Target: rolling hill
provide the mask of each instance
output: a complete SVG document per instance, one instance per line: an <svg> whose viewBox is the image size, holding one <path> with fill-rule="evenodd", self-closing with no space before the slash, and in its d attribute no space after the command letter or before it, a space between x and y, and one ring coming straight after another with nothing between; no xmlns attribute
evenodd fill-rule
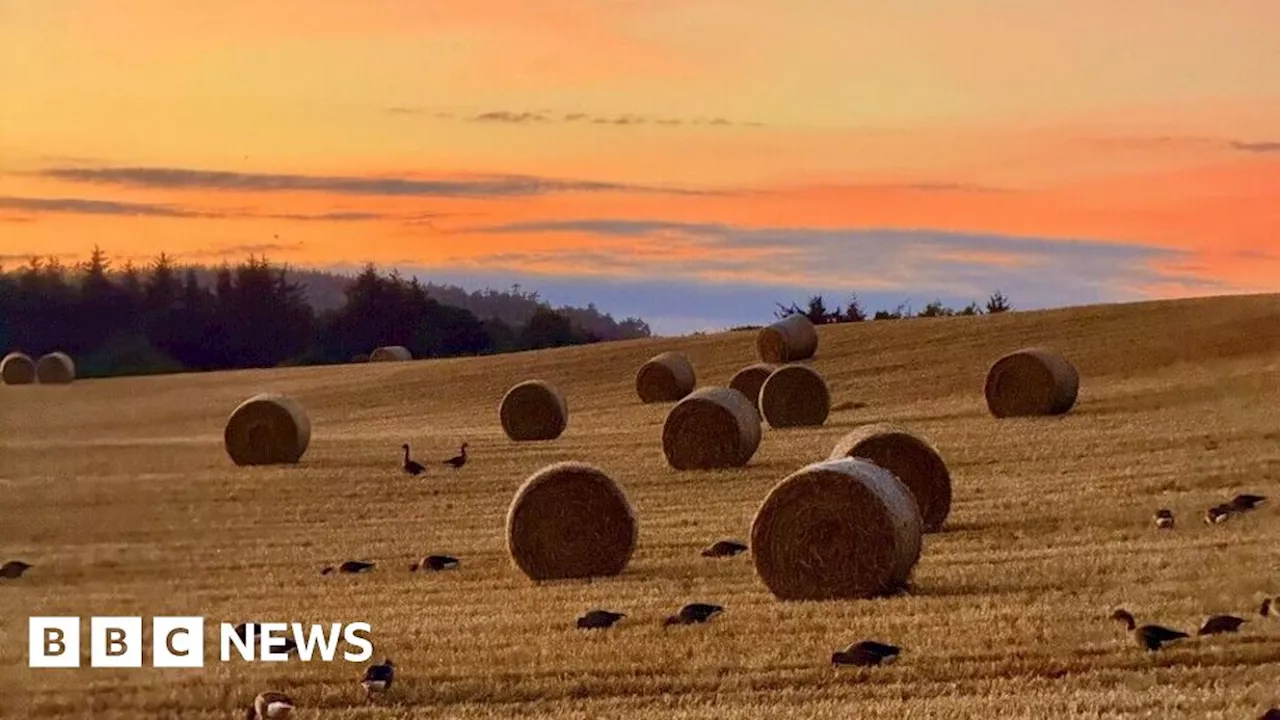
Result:
<svg viewBox="0 0 1280 720"><path fill-rule="evenodd" d="M1150 302L992 315L822 326L815 366L830 383L835 410L821 429L768 430L748 468L731 471L678 472L667 467L659 442L666 405L639 405L631 374L649 356L674 348L688 353L702 384L721 384L754 358L754 332L626 341L492 357L80 381L68 387L0 387L0 561L19 557L37 566L17 581L0 580L0 700L25 718L223 718L268 688L292 693L304 718L965 718L1124 717L1251 718L1280 701L1280 620L1256 613L1261 598L1280 589L1280 295ZM697 552L718 537L747 538L754 511L776 481L825 455L840 436L861 423L899 422L934 439L954 475L954 503L944 532L927 536L910 594L884 599L814 603L780 603L756 579L749 555L712 561ZM60 615L202 615L207 621L370 622L377 658L394 657L400 674L390 698L370 705L357 683L364 666L341 663L212 663L202 670L27 669L26 617ZM592 462L620 481L637 509L641 536L629 568L615 578L535 585L513 567L505 548L504 519L512 495L528 474L559 459ZM987 413L980 390L989 363L1008 350L1042 343L1063 351L1082 375L1078 404L1063 417L997 420ZM221 447L223 423L236 403L262 390L289 393L306 407L314 424L310 450L297 467L236 468ZM570 404L569 429L556 441L524 445L507 441L497 422L497 403L509 386L530 377L560 385ZM1153 654L1139 649L1107 615L1116 608L1190 632L1210 613L1231 612L1249 620L1238 635L1191 639ZM865 636L902 645L902 659L887 668L836 671L827 661L832 651ZM1273 503L1217 526L1200 522L1205 509L1244 490L1270 496ZM662 629L661 619L693 600L723 604L727 611L706 626ZM595 606L629 613L618 626L597 635L575 630L574 617ZM459 570L423 576L407 566L430 551L461 557ZM379 562L368 575L321 577L320 567L350 558ZM399 473L400 445L408 441L429 470L418 478ZM440 464L469 441L472 461L456 473ZM1176 512L1176 529L1157 531L1150 517L1161 506Z"/></svg>

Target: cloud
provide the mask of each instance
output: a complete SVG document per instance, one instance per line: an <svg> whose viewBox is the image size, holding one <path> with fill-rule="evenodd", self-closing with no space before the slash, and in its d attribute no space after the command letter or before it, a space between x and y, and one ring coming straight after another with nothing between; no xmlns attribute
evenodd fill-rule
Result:
<svg viewBox="0 0 1280 720"><path fill-rule="evenodd" d="M468 117L468 120L475 122L493 122L518 124L540 122L547 122L551 119L546 114L531 112L492 111Z"/></svg>
<svg viewBox="0 0 1280 720"><path fill-rule="evenodd" d="M1253 153L1275 153L1280 152L1280 141L1247 142L1243 141L1232 141L1230 146L1236 150Z"/></svg>
<svg viewBox="0 0 1280 720"><path fill-rule="evenodd" d="M42 170L39 175L66 181L148 188L233 190L266 192L301 191L370 196L417 196L487 198L521 197L569 192L612 192L678 194L719 194L712 191L657 187L598 181L571 180L522 175L475 176L464 179L432 180L398 177L332 176L231 172L180 168L117 167L109 168L61 167Z"/></svg>
<svg viewBox="0 0 1280 720"><path fill-rule="evenodd" d="M0 208L18 210L36 213L53 213L140 216L194 218L205 217L217 217L217 213L210 213L163 205L83 199L84 198L34 198L10 197L0 197Z"/></svg>
<svg viewBox="0 0 1280 720"><path fill-rule="evenodd" d="M881 292L913 297L921 305L937 296L982 299L997 288L1018 299L1021 307L1111 301L1137 296L1139 287L1175 281L1213 287L1217 284L1176 265L1190 257L1186 252L1145 245L989 234L957 233L923 229L821 229L797 227L755 228L719 224L620 219L581 219L468 228L467 232L526 233L583 233L618 242L598 249L538 252L484 258L482 267L574 273L627 280L645 277L663 278L675 282L790 287L797 292Z"/></svg>
<svg viewBox="0 0 1280 720"><path fill-rule="evenodd" d="M556 112L549 110L493 110L475 114L467 115L463 119L469 122L521 125L555 123L585 123L599 125L627 126L655 125L672 127L677 126L712 126L717 127L740 126L761 127L763 123L734 121L721 117L693 117L689 118L656 116L630 113L616 114L596 114L584 112Z"/></svg>
<svg viewBox="0 0 1280 720"><path fill-rule="evenodd" d="M324 221L339 222L362 221L381 220L396 217L384 213L357 211L335 211L315 214L270 214L256 216L268 219L294 220L301 221Z"/></svg>
<svg viewBox="0 0 1280 720"><path fill-rule="evenodd" d="M190 256L205 258L216 257L216 258L236 256L241 257L251 255L266 255L272 253L285 253L292 252L302 249L305 245L300 241L293 242L270 242L211 247L191 252Z"/></svg>

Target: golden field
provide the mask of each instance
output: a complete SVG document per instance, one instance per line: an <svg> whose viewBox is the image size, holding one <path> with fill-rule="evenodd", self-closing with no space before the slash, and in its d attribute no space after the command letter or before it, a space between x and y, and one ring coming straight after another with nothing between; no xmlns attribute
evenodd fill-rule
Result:
<svg viewBox="0 0 1280 720"><path fill-rule="evenodd" d="M80 381L67 387L0 387L0 562L18 557L36 565L23 578L0 582L0 714L7 718L238 718L257 692L276 688L294 695L302 718L1064 718L1253 718L1280 701L1280 621L1257 614L1259 601L1280 588L1280 296L1248 296L822 327L815 367L829 380L836 409L821 429L768 430L750 465L741 471L678 472L667 467L659 441L667 405L640 405L632 374L645 359L665 349L686 351L701 384L721 384L754 358L754 332L618 343L495 357ZM880 600L780 603L757 580L750 557L703 559L698 550L722 536L747 540L753 514L769 489L787 474L825 457L838 438L858 424L883 420L902 423L932 438L952 470L955 500L944 532L927 536L910 594ZM395 688L380 703L367 703L357 682L365 664L209 662L203 670L27 669L27 616L82 615L202 615L207 621L370 622L377 660L390 655L399 667ZM504 519L512 494L531 472L559 460L583 460L605 469L626 488L640 519L639 545L626 572L615 578L536 585L515 569L505 549ZM1034 344L1054 345L1075 363L1082 378L1078 404L1064 417L996 420L987 413L981 390L988 365L1003 352ZM298 466L238 468L222 449L223 422L238 402L262 390L289 393L307 408L314 426L310 448ZM551 381L569 398L570 427L558 441L520 445L506 440L497 422L497 403L510 385L529 377ZM1250 620L1238 635L1193 638L1153 654L1140 649L1108 615L1123 605L1139 618L1191 631L1210 613L1233 612ZM835 670L829 653L864 637L902 645L902 658L887 668ZM1205 509L1245 491L1269 495L1272 504L1214 527L1200 521ZM662 629L660 620L692 600L723 604L727 611L706 625ZM579 632L573 620L594 606L630 614L607 632ZM409 563L428 552L454 553L463 563L457 572L409 573ZM321 577L320 568L349 558L379 562L372 574ZM404 441L430 469L415 479L399 471ZM456 474L440 462L469 441L472 460ZM1151 514L1164 506L1178 515L1174 531L1156 530Z"/></svg>

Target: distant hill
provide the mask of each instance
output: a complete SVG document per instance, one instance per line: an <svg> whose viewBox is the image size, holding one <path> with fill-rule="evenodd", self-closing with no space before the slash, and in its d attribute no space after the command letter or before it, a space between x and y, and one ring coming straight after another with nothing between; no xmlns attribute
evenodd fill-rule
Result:
<svg viewBox="0 0 1280 720"><path fill-rule="evenodd" d="M540 307L550 307L566 317L577 326L603 340L620 340L650 337L652 333L648 324L642 318L628 317L620 320L600 311L593 303L585 307L566 306L552 307L542 299L536 291L525 291L517 287L502 291L491 289L469 291L459 286L426 282L424 286L430 296L443 304L468 310L482 320L497 319L513 327L524 326ZM288 271L291 279L302 286L308 303L319 313L339 309L346 301L346 290L355 276L311 269L290 267ZM206 287L213 287L217 266L195 266L200 283Z"/></svg>

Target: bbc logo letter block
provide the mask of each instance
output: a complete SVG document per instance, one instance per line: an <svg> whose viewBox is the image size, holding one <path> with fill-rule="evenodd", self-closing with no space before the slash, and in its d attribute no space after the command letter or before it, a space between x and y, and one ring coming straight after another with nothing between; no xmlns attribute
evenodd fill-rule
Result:
<svg viewBox="0 0 1280 720"><path fill-rule="evenodd" d="M143 666L144 642L143 617L98 617L90 617L88 642L90 666L108 668L139 668ZM81 666L82 653L81 622L80 617L31 617L29 621L29 666L35 668L76 668ZM154 617L152 621L151 665L158 668L198 668L204 666L204 619L200 617Z"/></svg>

